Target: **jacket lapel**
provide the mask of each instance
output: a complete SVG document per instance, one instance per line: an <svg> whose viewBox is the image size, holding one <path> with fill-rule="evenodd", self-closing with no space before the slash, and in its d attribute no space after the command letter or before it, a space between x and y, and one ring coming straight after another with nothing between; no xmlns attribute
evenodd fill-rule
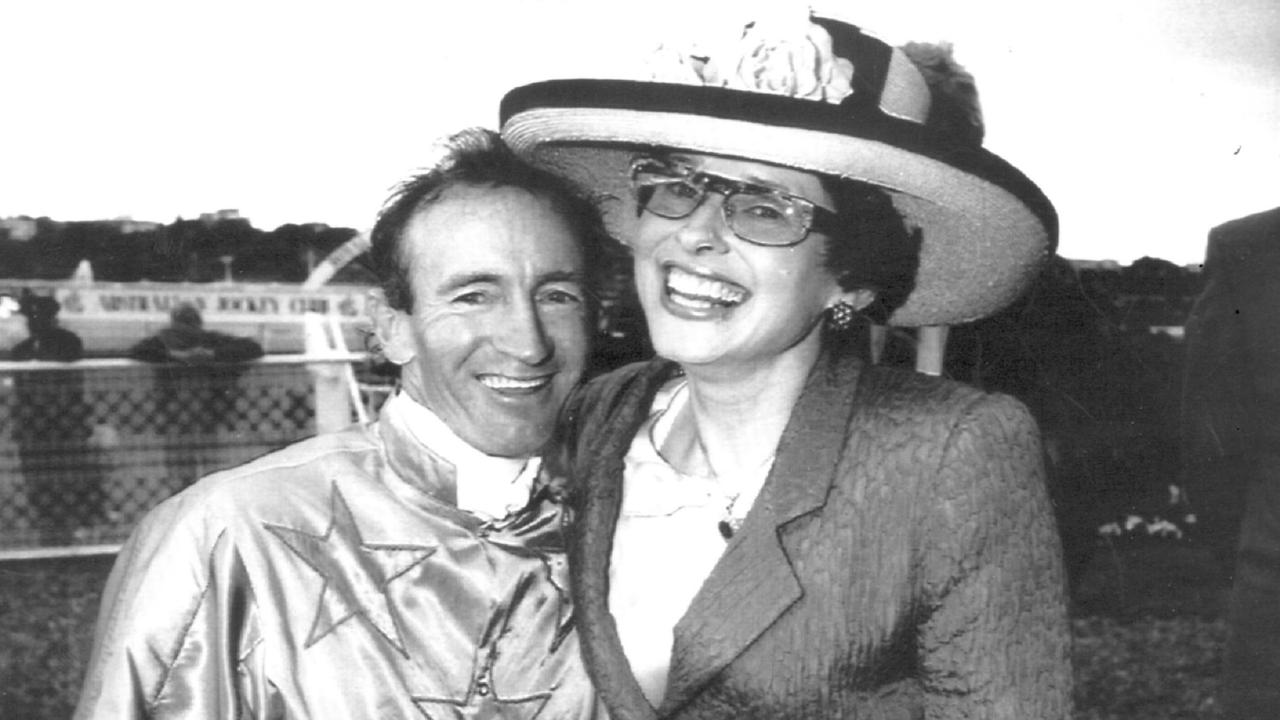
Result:
<svg viewBox="0 0 1280 720"><path fill-rule="evenodd" d="M613 535L621 506L625 452L647 412L658 389L673 373L675 366L669 363L652 362L637 371L635 375L621 380L622 386L607 400L594 399L594 406L578 407L565 413L571 417L581 412L584 416L573 421L587 434L596 433L591 441L579 450L581 463L576 463L580 495L572 501L580 512L571 529L572 539L569 545L571 584L581 651L596 688L608 707L612 720L651 720L656 716L630 669L608 606L610 561Z"/></svg>
<svg viewBox="0 0 1280 720"><path fill-rule="evenodd" d="M824 507L845 442L861 363L855 360L833 363L823 360L816 365L782 435L776 459L759 497L744 522L675 629L675 638L667 689L659 714L665 716L681 708L805 594L781 543L781 527L792 520Z"/></svg>

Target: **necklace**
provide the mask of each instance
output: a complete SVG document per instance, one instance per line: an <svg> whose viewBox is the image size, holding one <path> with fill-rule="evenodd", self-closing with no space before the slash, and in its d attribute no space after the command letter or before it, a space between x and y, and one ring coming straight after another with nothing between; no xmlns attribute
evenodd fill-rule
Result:
<svg viewBox="0 0 1280 720"><path fill-rule="evenodd" d="M729 541L742 526L751 507L772 466L777 453L771 453L757 464L749 473L736 484L737 488L735 492L726 495L726 500L721 518L717 524L718 531L724 540ZM746 509L737 508L738 502L749 489L751 502L746 504Z"/></svg>
<svg viewBox="0 0 1280 720"><path fill-rule="evenodd" d="M715 483L723 500L723 506L717 526L720 535L727 541L740 529L774 462L777 453L771 453L740 474L733 483L721 482L721 475L715 468L705 445L695 426L691 438L693 457L698 459L696 464L701 465L701 473ZM688 382L683 382L672 391L667 404L649 426L650 442L660 456L677 418L683 415L688 397ZM674 467L670 460L665 460Z"/></svg>

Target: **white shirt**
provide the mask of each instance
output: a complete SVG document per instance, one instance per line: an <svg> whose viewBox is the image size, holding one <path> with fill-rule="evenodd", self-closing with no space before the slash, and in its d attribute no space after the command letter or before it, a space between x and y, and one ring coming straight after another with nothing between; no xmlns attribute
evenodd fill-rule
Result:
<svg viewBox="0 0 1280 720"><path fill-rule="evenodd" d="M458 508L488 520L500 519L524 507L529 499L532 486L540 467L540 458L507 458L488 455L475 448L454 433L440 417L402 392L397 392L385 402L380 411L380 420L401 426L419 442L454 466L456 474L456 499Z"/></svg>
<svg viewBox="0 0 1280 720"><path fill-rule="evenodd" d="M744 514L754 501L767 475L767 464L757 478L741 478L739 482L723 482L714 477L681 474L662 457L658 450L688 396L684 378L679 378L663 388L655 398L650 415L633 440L625 458L623 497L611 554L609 604L626 657L647 699L656 707L664 697L675 626L724 551L727 542L718 528L732 504L735 517Z"/></svg>

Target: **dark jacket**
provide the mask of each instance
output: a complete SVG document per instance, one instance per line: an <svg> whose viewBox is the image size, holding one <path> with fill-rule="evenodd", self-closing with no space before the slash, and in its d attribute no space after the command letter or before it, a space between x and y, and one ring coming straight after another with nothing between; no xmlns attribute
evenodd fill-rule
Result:
<svg viewBox="0 0 1280 720"><path fill-rule="evenodd" d="M1280 287L1280 208L1227 222L1210 231L1204 271L1205 286L1188 317L1183 412L1184 453L1192 484L1236 483L1254 469L1257 454L1280 454Z"/></svg>
<svg viewBox="0 0 1280 720"><path fill-rule="evenodd" d="M83 355L83 345L81 339L74 333L66 329L54 326L31 336L14 346L12 353L13 359L18 361L39 360L69 362L81 359Z"/></svg>
<svg viewBox="0 0 1280 720"><path fill-rule="evenodd" d="M823 361L812 374L781 439L775 464L751 512L677 626L665 699L658 715L682 718L959 718L1058 719L1070 716L1071 672L1060 546L1048 501L1036 425L1018 401L934 378L846 361ZM658 388L671 377L675 366L657 361L628 367L594 381L570 401L565 414L565 454L558 459L582 482L574 491L577 517L570 553L583 654L614 720L653 716L629 670L607 606L611 539L621 503L623 457Z"/></svg>
<svg viewBox="0 0 1280 720"><path fill-rule="evenodd" d="M264 354L263 348L255 340L207 330L182 327L164 328L156 334L137 343L130 349L130 357L137 360L156 363L181 362L190 364L247 362L261 358Z"/></svg>

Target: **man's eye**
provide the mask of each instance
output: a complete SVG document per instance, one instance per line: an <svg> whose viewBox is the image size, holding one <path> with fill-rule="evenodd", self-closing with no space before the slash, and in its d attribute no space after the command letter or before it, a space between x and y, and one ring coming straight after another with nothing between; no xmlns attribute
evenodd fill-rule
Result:
<svg viewBox="0 0 1280 720"><path fill-rule="evenodd" d="M545 292L542 296L542 302L557 305L576 305L582 303L582 296L578 293L562 289L553 289Z"/></svg>
<svg viewBox="0 0 1280 720"><path fill-rule="evenodd" d="M472 291L455 296L452 300L453 303L467 305L477 305L484 304L488 299L487 294L477 291Z"/></svg>

